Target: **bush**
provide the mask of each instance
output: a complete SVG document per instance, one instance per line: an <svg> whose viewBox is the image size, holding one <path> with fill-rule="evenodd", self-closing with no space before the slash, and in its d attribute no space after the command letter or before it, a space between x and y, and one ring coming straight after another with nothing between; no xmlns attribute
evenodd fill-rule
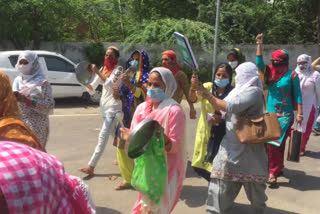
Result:
<svg viewBox="0 0 320 214"><path fill-rule="evenodd" d="M89 62L98 65L96 66L100 66L103 65L104 61L105 51L103 44L100 42L93 42L95 43L91 43L83 48L84 53L86 57Z"/></svg>

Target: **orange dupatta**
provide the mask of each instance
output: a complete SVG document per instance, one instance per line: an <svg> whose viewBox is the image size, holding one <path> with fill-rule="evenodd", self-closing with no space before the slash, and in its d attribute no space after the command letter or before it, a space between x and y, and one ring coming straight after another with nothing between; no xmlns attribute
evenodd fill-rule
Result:
<svg viewBox="0 0 320 214"><path fill-rule="evenodd" d="M16 142L28 145L39 150L44 151L39 142L37 138L33 133L24 123L21 118L16 98L12 91L11 83L7 75L0 71L0 140L4 140Z"/></svg>

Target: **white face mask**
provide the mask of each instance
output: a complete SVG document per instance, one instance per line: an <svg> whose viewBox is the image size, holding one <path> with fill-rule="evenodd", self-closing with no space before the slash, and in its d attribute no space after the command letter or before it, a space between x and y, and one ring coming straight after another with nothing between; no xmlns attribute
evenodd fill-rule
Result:
<svg viewBox="0 0 320 214"><path fill-rule="evenodd" d="M303 71L306 70L307 66L308 65L304 64L302 65L298 65L298 67L301 68L299 69Z"/></svg>
<svg viewBox="0 0 320 214"><path fill-rule="evenodd" d="M29 75L31 72L32 64L30 63L26 64L28 65L20 64L16 64L15 68L21 73L25 75Z"/></svg>
<svg viewBox="0 0 320 214"><path fill-rule="evenodd" d="M238 61L230 61L228 62L232 69L236 68L238 64Z"/></svg>

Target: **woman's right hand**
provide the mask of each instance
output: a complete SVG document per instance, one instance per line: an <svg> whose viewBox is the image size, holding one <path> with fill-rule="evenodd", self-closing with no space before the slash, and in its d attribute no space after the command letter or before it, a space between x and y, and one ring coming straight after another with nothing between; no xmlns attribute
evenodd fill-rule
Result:
<svg viewBox="0 0 320 214"><path fill-rule="evenodd" d="M29 102L29 99L24 95L18 92L16 92L14 93L16 97L18 102L22 102L27 103Z"/></svg>
<svg viewBox="0 0 320 214"><path fill-rule="evenodd" d="M191 89L193 90L197 90L199 85L199 83L198 76L195 74L193 74L191 80Z"/></svg>
<svg viewBox="0 0 320 214"><path fill-rule="evenodd" d="M87 85L85 85L88 89L92 91L93 89L93 87L89 84Z"/></svg>
<svg viewBox="0 0 320 214"><path fill-rule="evenodd" d="M96 65L94 64L90 64L89 67L89 71L90 71L94 73L99 73L99 71Z"/></svg>

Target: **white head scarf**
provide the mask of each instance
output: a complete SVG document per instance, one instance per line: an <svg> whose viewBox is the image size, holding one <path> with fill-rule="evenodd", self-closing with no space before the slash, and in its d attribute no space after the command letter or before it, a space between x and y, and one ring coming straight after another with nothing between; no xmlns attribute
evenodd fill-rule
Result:
<svg viewBox="0 0 320 214"><path fill-rule="evenodd" d="M246 89L249 87L257 87L261 89L262 89L262 85L258 71L258 70L255 64L250 62L246 62L241 64L235 69L236 74L235 79L235 87L224 100L228 102L229 101L236 96L240 94Z"/></svg>
<svg viewBox="0 0 320 214"><path fill-rule="evenodd" d="M306 54L304 54L300 55L297 59L297 63L302 62L306 62L306 68L305 70L301 70L297 64L297 66L295 70L299 75L302 74L309 76L312 73L313 69L311 63L312 65L312 61L311 56L310 56Z"/></svg>
<svg viewBox="0 0 320 214"><path fill-rule="evenodd" d="M17 91L25 95L25 96L29 96L32 90L36 87L42 85L42 83L46 81L45 77L42 70L38 60L38 56L35 52L29 51L23 51L19 56L16 64L15 66L19 71L19 64L20 60L24 59L24 60L28 61L28 65L32 68L27 72L29 73L20 73L20 75L19 76L15 78L13 85L13 91Z"/></svg>
<svg viewBox="0 0 320 214"><path fill-rule="evenodd" d="M152 72L158 72L160 75L162 79L166 86L165 93L169 98L172 98L176 90L177 86L176 81L172 73L169 69L162 67L154 67L149 74L149 77Z"/></svg>

